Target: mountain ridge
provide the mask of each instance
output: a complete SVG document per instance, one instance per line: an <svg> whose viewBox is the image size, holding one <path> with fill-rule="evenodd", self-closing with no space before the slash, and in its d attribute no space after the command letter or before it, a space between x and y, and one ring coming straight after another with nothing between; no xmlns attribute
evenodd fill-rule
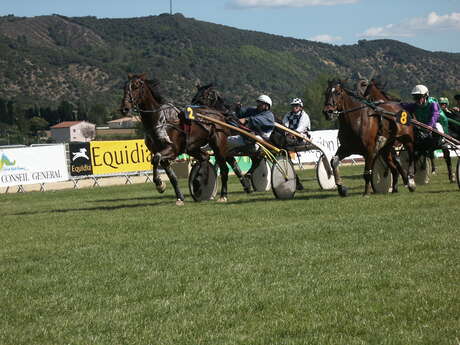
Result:
<svg viewBox="0 0 460 345"><path fill-rule="evenodd" d="M121 98L122 86L127 74L144 72L161 81L166 97L180 104L187 104L193 95L197 80L203 83L214 82L229 99L250 102L260 93L268 93L276 104L286 104L290 97L317 95L308 101L317 112L321 104L320 89L325 89L325 76L353 77L359 73L363 75L377 74L385 77L388 89L402 97L407 97L413 85L421 83L428 85L433 94L449 94L460 89L460 53L432 52L393 40L361 40L353 45L335 45L240 29L185 17L181 14L161 14L154 16L127 18L68 17L57 15L30 17L0 16L0 98L9 99L28 105L34 104L55 106L63 101L102 104L115 111Z"/></svg>

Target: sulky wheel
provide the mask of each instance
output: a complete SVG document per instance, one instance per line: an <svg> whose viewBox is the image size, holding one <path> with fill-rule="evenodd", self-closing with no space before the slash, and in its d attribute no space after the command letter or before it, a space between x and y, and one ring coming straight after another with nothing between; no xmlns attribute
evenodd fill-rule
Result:
<svg viewBox="0 0 460 345"><path fill-rule="evenodd" d="M269 164L264 158L254 170L251 176L251 180L254 191L259 192L265 192L270 190L271 184L271 172Z"/></svg>
<svg viewBox="0 0 460 345"><path fill-rule="evenodd" d="M391 172L388 165L380 154L376 158L372 170L371 184L374 192L384 194L390 192L392 187L392 180L393 180Z"/></svg>
<svg viewBox="0 0 460 345"><path fill-rule="evenodd" d="M294 168L291 162L288 157L284 156L278 156L272 167L271 174L271 178L272 190L276 198L284 200L293 198L296 191L296 176Z"/></svg>
<svg viewBox="0 0 460 345"><path fill-rule="evenodd" d="M458 186L460 189L460 157L457 158L456 173L456 177Z"/></svg>
<svg viewBox="0 0 460 345"><path fill-rule="evenodd" d="M208 161L204 161L200 162L196 161L193 165L190 172L188 182L190 194L195 201L205 201L213 199L217 193L217 171L214 165L213 165Z"/></svg>
<svg viewBox="0 0 460 345"><path fill-rule="evenodd" d="M323 154L322 154L319 159L316 166L316 174L317 180L319 185L322 190L331 190L336 188L335 180L328 161L327 162L327 157Z"/></svg>

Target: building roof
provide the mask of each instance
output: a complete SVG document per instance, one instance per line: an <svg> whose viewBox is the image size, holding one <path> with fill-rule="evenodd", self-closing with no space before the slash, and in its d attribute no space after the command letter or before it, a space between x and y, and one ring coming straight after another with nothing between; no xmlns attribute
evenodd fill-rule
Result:
<svg viewBox="0 0 460 345"><path fill-rule="evenodd" d="M137 117L123 117L121 118L109 121L106 123L120 123L129 121L134 122L140 122L140 119Z"/></svg>
<svg viewBox="0 0 460 345"><path fill-rule="evenodd" d="M50 127L51 128L68 128L86 121L65 121L63 122L62 122Z"/></svg>

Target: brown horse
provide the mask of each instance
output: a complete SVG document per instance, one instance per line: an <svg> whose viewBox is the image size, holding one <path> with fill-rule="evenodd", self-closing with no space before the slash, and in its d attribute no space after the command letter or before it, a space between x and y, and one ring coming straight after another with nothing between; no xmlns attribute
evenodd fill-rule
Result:
<svg viewBox="0 0 460 345"><path fill-rule="evenodd" d="M383 90L385 86L381 86L379 81L375 79L371 79L369 83L368 81L362 80L366 86L363 96L367 98L371 101L378 101L383 100L386 105L389 101L396 105L401 101L400 100L388 95ZM448 178L450 182L455 182L455 175L452 169L452 164L449 149L444 146L439 147L443 153L443 157L446 163L447 168L448 172ZM435 172L434 150L429 150L421 152L418 152L417 142L415 142L415 150L416 156L426 156L430 159L432 167L432 172Z"/></svg>
<svg viewBox="0 0 460 345"><path fill-rule="evenodd" d="M400 100L389 95L384 91L384 87L380 85L376 79L371 79L364 91L363 95L368 101L376 103L381 108L392 113L396 113L403 110L400 104ZM396 122L398 137L400 138L395 140L395 145L403 144L412 160L415 161L415 135L413 126L402 125ZM387 163L391 171L393 179L393 192L397 192L397 186L398 172L403 178L405 185L409 184L406 178L407 174L402 167L398 156L397 156L393 146L386 149L390 149L390 156L387 155ZM383 151L382 154L384 157L387 152ZM404 141L400 141L401 137L404 137Z"/></svg>
<svg viewBox="0 0 460 345"><path fill-rule="evenodd" d="M197 92L192 99L192 105L199 105L211 109L216 110L222 114L226 122L237 127L242 127L237 118L231 110L231 107L225 100L217 90L213 84L209 84L202 86L196 84ZM253 172L259 165L263 158L260 154L249 154L252 162L251 166L245 177L240 177L240 170L233 155L230 153L227 157L227 161L236 173L245 189L246 192L249 192L245 186L247 182L250 189L249 178ZM228 135L234 135L239 133L233 133L229 130Z"/></svg>
<svg viewBox="0 0 460 345"><path fill-rule="evenodd" d="M198 122L187 123L183 117L173 118L161 124L165 107L165 102L159 91L159 83L147 80L145 74L140 75L128 75L128 80L125 85L121 108L122 114L127 114L133 110L137 110L140 114L141 119L145 132L145 142L153 156L152 162L154 182L160 192L164 192L165 187L158 173L158 165L164 169L175 191L177 205L183 205L184 197L178 185L177 178L170 164L179 154L186 153L201 162L209 160L209 155L201 148L208 144L214 152L221 174L222 187L219 201L226 202L227 196L228 168L225 161L226 151L226 140L227 136L222 128L212 123ZM207 111L205 115L218 117L221 115ZM161 135L161 130L165 130L167 134L166 138ZM166 104L166 108L174 106Z"/></svg>
<svg viewBox="0 0 460 345"><path fill-rule="evenodd" d="M345 87L341 80L334 80L329 82L325 95L325 104L323 110L326 119L331 120L338 114L339 126L338 138L341 144L331 162L334 176L338 191L341 196L347 196L347 189L343 184L339 172L338 166L341 160L352 154L358 154L364 156L365 164L363 176L365 181L364 195L370 195L370 187L373 165L379 151L392 169L392 173L399 170L393 160L391 154L394 143L398 141L406 146L409 154L409 177L402 171L404 181L411 191L415 191L415 183L413 178L414 170L413 131L412 126L402 126L378 112L372 104ZM382 110L396 112L401 108L391 104L382 104ZM396 192L397 188L392 189Z"/></svg>

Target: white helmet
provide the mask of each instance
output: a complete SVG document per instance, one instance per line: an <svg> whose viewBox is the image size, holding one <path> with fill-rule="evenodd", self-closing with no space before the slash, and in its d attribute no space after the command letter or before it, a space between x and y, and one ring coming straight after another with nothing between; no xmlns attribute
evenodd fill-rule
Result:
<svg viewBox="0 0 460 345"><path fill-rule="evenodd" d="M256 101L258 101L268 104L270 107L271 109L272 103L272 102L269 96L265 95L260 95L257 99Z"/></svg>
<svg viewBox="0 0 460 345"><path fill-rule="evenodd" d="M411 94L414 95L429 95L429 91L427 87L423 85L417 85L412 89Z"/></svg>
<svg viewBox="0 0 460 345"><path fill-rule="evenodd" d="M293 98L290 104L293 105L301 105L299 106L303 107L303 103L301 99L299 98Z"/></svg>

